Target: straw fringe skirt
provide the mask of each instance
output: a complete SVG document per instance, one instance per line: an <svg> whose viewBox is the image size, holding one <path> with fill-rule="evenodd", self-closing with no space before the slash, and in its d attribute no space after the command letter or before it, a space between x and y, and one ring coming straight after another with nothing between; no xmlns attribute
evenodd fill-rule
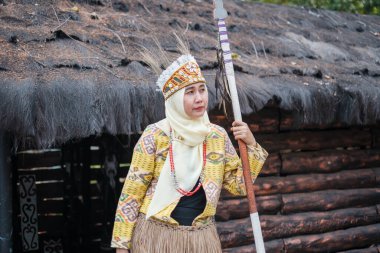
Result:
<svg viewBox="0 0 380 253"><path fill-rule="evenodd" d="M140 213L135 226L132 238L132 242L131 253L220 253L222 252L220 240L214 222L199 227L187 226L175 226L151 219L146 220L144 214Z"/></svg>

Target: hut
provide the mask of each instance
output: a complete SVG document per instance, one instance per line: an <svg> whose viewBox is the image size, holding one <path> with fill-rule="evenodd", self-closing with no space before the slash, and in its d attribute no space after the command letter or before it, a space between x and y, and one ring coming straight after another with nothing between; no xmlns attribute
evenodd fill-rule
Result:
<svg viewBox="0 0 380 253"><path fill-rule="evenodd" d="M209 109L211 121L227 128L230 123L219 107L220 97L215 86L217 30L212 15L212 1L168 1L78 0L68 1L0 0L0 130L0 252L20 252L24 251L47 252L109 252L109 243L115 206L131 157L133 146L145 126L164 117L162 96L155 88L155 77L138 55L138 45L151 46L153 36L157 37L166 51L175 53L175 40L169 36L171 30L187 34L192 51L206 76L210 95ZM255 187L267 252L380 252L380 17L360 15L297 7L288 7L239 1L226 1L225 6L230 15L227 23L234 56L238 89L245 121L249 123L257 140L270 154ZM218 230L225 252L254 252L253 241L246 200L222 193L217 214Z"/></svg>

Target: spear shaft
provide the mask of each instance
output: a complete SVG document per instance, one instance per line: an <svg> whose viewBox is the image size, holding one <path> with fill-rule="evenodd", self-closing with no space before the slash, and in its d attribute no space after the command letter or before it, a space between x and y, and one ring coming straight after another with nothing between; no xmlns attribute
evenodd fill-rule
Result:
<svg viewBox="0 0 380 253"><path fill-rule="evenodd" d="M225 22L225 18L227 17L227 13L223 6L223 0L214 0L215 9L214 12L214 17L217 21L219 34L219 42L221 46L224 64L232 103L234 118L235 120L242 121L242 117L240 107L236 85L236 81L235 77L229 40L228 41L227 28ZM243 172L247 195L249 206L250 215L255 243L256 251L258 253L265 253L265 249L258 212L257 209L250 170L247 148L246 144L242 141L238 140L240 156L242 162Z"/></svg>

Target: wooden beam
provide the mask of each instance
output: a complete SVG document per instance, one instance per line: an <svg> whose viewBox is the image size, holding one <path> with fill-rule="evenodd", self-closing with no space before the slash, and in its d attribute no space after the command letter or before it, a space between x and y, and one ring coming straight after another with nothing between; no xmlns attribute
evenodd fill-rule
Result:
<svg viewBox="0 0 380 253"><path fill-rule="evenodd" d="M218 206L216 216L216 220L221 221L226 221L228 220L249 217L248 201L246 197L243 198L226 200L220 200ZM280 195L273 195L271 196L261 196L256 198L257 207L260 214L276 214L281 208L281 199Z"/></svg>
<svg viewBox="0 0 380 253"><path fill-rule="evenodd" d="M368 247L370 248L356 249L345 251L340 251L336 253L379 253L378 248L379 247L373 246Z"/></svg>
<svg viewBox="0 0 380 253"><path fill-rule="evenodd" d="M343 171L335 173L323 174L294 175L285 177L259 177L254 184L256 196L277 194L280 193L285 193L306 192L330 189L344 189L376 187L376 174L380 169L379 167L375 169L366 169Z"/></svg>
<svg viewBox="0 0 380 253"><path fill-rule="evenodd" d="M352 208L342 209L326 212L314 212L300 213L289 215L261 215L260 218L264 239L266 241L298 235L311 234L318 234L336 230L345 229L352 227L378 223L380 222L380 216L377 212L376 206L370 206L372 207L358 208ZM234 247L254 242L253 241L252 229L249 217L242 219L223 222L219 222L217 226L222 244L223 248Z"/></svg>
<svg viewBox="0 0 380 253"><path fill-rule="evenodd" d="M365 188L361 189L329 190L305 193L282 194L256 197L259 214L273 214L280 213L285 214L301 212L316 211L326 211L351 207L364 207L378 204L379 214L380 212L380 188ZM216 219L219 221L224 221L249 217L247 198L243 197L230 199L221 199L219 202L216 215Z"/></svg>
<svg viewBox="0 0 380 253"><path fill-rule="evenodd" d="M266 242L265 243L265 247L266 253L274 253L285 252L284 245L284 243L282 239L277 239L279 240L274 240ZM239 247L227 248L223 249L223 253L256 253L256 249L254 244L250 244L250 245L241 246Z"/></svg>
<svg viewBox="0 0 380 253"><path fill-rule="evenodd" d="M274 154L269 154L266 160L260 173L260 176L279 175L282 164L280 156L278 153L272 153Z"/></svg>
<svg viewBox="0 0 380 253"><path fill-rule="evenodd" d="M47 183L37 184L36 186L38 194L37 197L38 201L39 201L45 198L56 198L63 197L64 195L64 188L65 186L63 182L49 182L51 183Z"/></svg>
<svg viewBox="0 0 380 253"><path fill-rule="evenodd" d="M337 122L333 122L329 124L310 124L312 123L306 124L296 124L295 118L294 117L291 111L280 110L280 114L281 112L280 131L285 131L303 129L318 129L337 128L347 127L350 125Z"/></svg>
<svg viewBox="0 0 380 253"><path fill-rule="evenodd" d="M330 173L348 169L352 169L376 167L380 167L380 150L320 150L322 151L304 152L294 152L281 154L282 165L281 172L282 175L311 173Z"/></svg>
<svg viewBox="0 0 380 253"><path fill-rule="evenodd" d="M314 252L312 253L321 252L333 252L339 250L347 250L357 248L363 248L379 242L380 228L380 223L376 224L370 225L365 226L357 227L320 234L308 235L289 238L284 239L285 244L286 252L291 253L298 253L301 251L304 253Z"/></svg>
<svg viewBox="0 0 380 253"><path fill-rule="evenodd" d="M21 152L17 153L17 168L19 169L23 169L39 167L50 167L60 165L61 159L61 151L59 150L48 150L44 151L38 150L33 150L36 152Z"/></svg>
<svg viewBox="0 0 380 253"><path fill-rule="evenodd" d="M314 212L300 213L288 215L262 215L261 219L263 223L264 231L264 237L268 240L284 238L297 235L322 233L357 226L372 224L380 222L380 216L377 212L376 207L372 206L371 207L342 209L325 212Z"/></svg>
<svg viewBox="0 0 380 253"><path fill-rule="evenodd" d="M304 193L286 194L282 195L282 200L283 204L282 208L281 213L286 214L298 212L315 211L325 211L337 209L342 208L355 207L368 206L373 205L380 204L380 188L364 188L362 189L329 190L315 192L309 193Z"/></svg>
<svg viewBox="0 0 380 253"><path fill-rule="evenodd" d="M329 149L353 147L364 148L371 147L372 137L369 130L361 130L352 129L348 130L338 130L316 131L301 131L272 134L256 134L255 138L269 153L281 151L294 151L305 150L310 151L314 150Z"/></svg>
<svg viewBox="0 0 380 253"><path fill-rule="evenodd" d="M369 225L370 226L352 228L348 229L348 233L344 230L342 230L316 235L298 236L284 239L280 239L268 241L265 242L266 253L291 252L297 253L302 252L318 252L323 253L328 252L332 252L340 250L347 250L341 252L360 253L380 253L380 245L371 245L371 241L375 241L374 244L376 244L376 235L376 231L379 231L379 224ZM254 253L256 252L254 244L247 245L233 248L227 248L223 249L223 253ZM355 244L355 236L363 240L357 244ZM360 245L364 245L362 249L357 249ZM369 231L364 230L369 227ZM339 240L343 240L340 243ZM338 236L338 238L334 237Z"/></svg>
<svg viewBox="0 0 380 253"><path fill-rule="evenodd" d="M65 176L65 172L64 169L60 168L40 168L30 169L31 168L28 169L18 170L18 174L21 175L28 175L32 174L35 175L36 179L37 182L44 181L59 180L63 180Z"/></svg>
<svg viewBox="0 0 380 253"><path fill-rule="evenodd" d="M283 177L276 176L266 177L259 177L254 184L255 193L259 196L279 194L317 191L332 189L341 189L364 188L374 187L378 185L378 175L380 168L376 168L372 169L364 169L344 171L327 174L316 174L294 175ZM224 189L221 191L221 199L232 199L241 198L241 196L234 196Z"/></svg>

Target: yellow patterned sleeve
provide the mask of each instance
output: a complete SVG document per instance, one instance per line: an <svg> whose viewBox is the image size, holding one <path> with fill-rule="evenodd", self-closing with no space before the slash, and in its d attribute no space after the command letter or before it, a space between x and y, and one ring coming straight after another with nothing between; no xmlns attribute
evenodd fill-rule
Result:
<svg viewBox="0 0 380 253"><path fill-rule="evenodd" d="M246 195L246 189L244 183L243 171L241 161L227 133L225 133L225 168L223 186L224 188L234 195L239 195L243 196ZM248 155L250 167L251 176L252 176L253 183L259 174L269 153L256 142L256 146L247 145Z"/></svg>
<svg viewBox="0 0 380 253"><path fill-rule="evenodd" d="M131 245L131 239L133 230L140 208L148 187L152 179L155 166L155 152L156 148L154 135L155 131L153 125L149 125L145 130L134 148L131 165L125 180L118 204L116 212L112 238L111 247L116 248L130 249Z"/></svg>

